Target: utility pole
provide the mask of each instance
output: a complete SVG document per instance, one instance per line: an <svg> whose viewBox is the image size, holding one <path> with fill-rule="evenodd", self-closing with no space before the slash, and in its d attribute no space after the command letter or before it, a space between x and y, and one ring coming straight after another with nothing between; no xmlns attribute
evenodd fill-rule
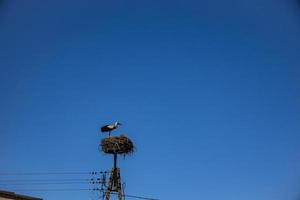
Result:
<svg viewBox="0 0 300 200"><path fill-rule="evenodd" d="M129 138L124 135L114 136L115 137L109 135L109 136L101 140L101 149L104 153L113 155L113 166L110 172L110 175L107 187L105 193L105 200L109 200L110 199L110 195L113 191L114 192L118 193L118 200L122 200L123 196L122 192L121 179L120 172L120 168L117 167L117 159L118 155L125 155L132 154L134 151L134 146L132 142ZM105 130L109 128L113 130L117 128L114 127L117 127L118 123L116 121L115 125L107 125L102 127L101 130L103 132L108 132Z"/></svg>
<svg viewBox="0 0 300 200"><path fill-rule="evenodd" d="M105 196L105 200L109 200L111 191L112 192L117 192L118 194L118 200L122 200L122 195L123 197L121 185L120 169L118 168L117 167L117 154L114 154L114 165L110 173L110 177L109 180L108 185Z"/></svg>

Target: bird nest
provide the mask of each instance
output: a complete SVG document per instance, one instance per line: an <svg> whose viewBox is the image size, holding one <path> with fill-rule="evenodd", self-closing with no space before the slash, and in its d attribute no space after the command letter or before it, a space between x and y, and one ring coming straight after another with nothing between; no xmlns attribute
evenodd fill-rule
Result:
<svg viewBox="0 0 300 200"><path fill-rule="evenodd" d="M132 154L134 151L134 147L133 143L129 138L124 135L119 135L121 136L111 137L105 138L101 140L101 148L104 153L111 154L121 154L125 155Z"/></svg>

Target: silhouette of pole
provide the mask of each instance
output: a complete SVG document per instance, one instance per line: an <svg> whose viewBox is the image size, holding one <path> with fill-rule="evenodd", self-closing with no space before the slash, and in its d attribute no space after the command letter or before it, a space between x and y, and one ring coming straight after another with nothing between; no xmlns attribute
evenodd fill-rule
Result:
<svg viewBox="0 0 300 200"><path fill-rule="evenodd" d="M114 154L114 167L116 170L117 166L117 154Z"/></svg>
<svg viewBox="0 0 300 200"><path fill-rule="evenodd" d="M118 194L118 200L122 200L123 195L122 192L121 183L120 170L121 169L117 168L117 154L114 154L114 165L111 171L109 180L108 185L105 196L105 200L109 200L111 192L117 192Z"/></svg>

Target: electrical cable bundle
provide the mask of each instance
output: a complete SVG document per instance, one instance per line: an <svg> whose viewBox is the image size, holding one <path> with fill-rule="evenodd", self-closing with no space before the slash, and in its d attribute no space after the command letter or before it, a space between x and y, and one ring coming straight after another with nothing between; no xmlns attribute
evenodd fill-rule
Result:
<svg viewBox="0 0 300 200"><path fill-rule="evenodd" d="M92 171L90 172L40 172L18 173L0 173L0 188L6 190L22 192L44 192L42 191L53 192L97 192L103 197L101 194L105 193L107 181L106 178L108 171ZM133 195L123 194L123 198L127 197L129 198L149 200L159 200L156 199L144 197ZM113 195L116 195L117 193L112 192Z"/></svg>

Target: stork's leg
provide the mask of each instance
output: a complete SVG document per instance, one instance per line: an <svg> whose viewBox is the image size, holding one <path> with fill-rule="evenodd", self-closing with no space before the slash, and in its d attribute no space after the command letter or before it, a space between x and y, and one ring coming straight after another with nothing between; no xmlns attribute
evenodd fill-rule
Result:
<svg viewBox="0 0 300 200"><path fill-rule="evenodd" d="M111 135L111 131L109 131L109 138Z"/></svg>

